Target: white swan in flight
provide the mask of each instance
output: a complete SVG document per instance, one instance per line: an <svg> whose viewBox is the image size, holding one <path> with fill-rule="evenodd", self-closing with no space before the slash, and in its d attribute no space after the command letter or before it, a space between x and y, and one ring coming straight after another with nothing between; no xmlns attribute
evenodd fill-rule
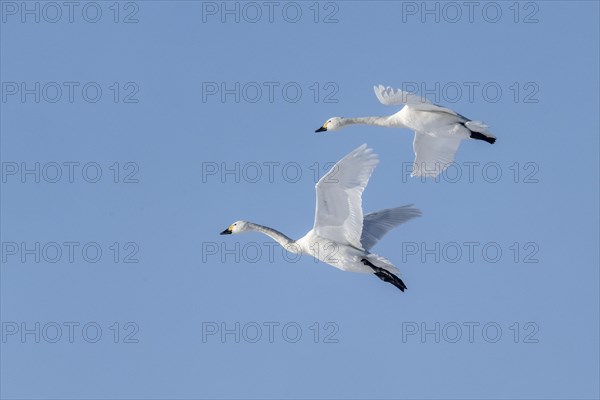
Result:
<svg viewBox="0 0 600 400"><path fill-rule="evenodd" d="M400 111L392 115L387 116L351 118L339 117L330 118L319 128L314 132L333 131L354 124L363 124L397 128L405 128L413 130L415 134L413 145L415 157L411 176L417 176L436 177L450 164L454 161L454 157L461 141L468 138L483 140L491 144L497 140L487 129L487 125L479 121L473 121L452 110L432 103L428 100L412 93L380 85L374 87L375 93L380 102L385 105L405 105Z"/></svg>
<svg viewBox="0 0 600 400"><path fill-rule="evenodd" d="M399 271L390 261L369 251L389 230L404 222L421 215L420 211L410 205L378 211L363 216L362 205L362 193L380 159L364 143L335 164L331 170L320 179L316 185L316 211L313 229L300 239L295 241L274 229L245 221L236 221L220 234L234 234L252 231L263 233L276 241L288 251L299 254L308 254L341 270L374 274L382 280L391 283L402 291L407 288L399 276Z"/></svg>

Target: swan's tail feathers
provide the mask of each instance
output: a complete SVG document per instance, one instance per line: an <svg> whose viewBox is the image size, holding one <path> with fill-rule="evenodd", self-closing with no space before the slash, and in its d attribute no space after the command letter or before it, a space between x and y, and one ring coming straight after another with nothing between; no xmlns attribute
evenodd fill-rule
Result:
<svg viewBox="0 0 600 400"><path fill-rule="evenodd" d="M471 132L470 136L472 139L481 140L485 141L491 144L494 144L497 138L487 130L488 126L484 123L480 121L468 121L463 125Z"/></svg>
<svg viewBox="0 0 600 400"><path fill-rule="evenodd" d="M375 265L370 261L364 257L361 261L366 265L373 269L375 275L380 279L385 282L389 282L403 292L407 289L406 285L404 283L398 276L391 272L387 269L379 267Z"/></svg>

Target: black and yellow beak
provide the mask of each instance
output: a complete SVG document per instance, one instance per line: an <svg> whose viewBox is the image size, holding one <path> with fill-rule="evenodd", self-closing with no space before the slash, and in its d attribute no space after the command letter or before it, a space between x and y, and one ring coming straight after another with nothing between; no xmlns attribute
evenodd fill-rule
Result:
<svg viewBox="0 0 600 400"><path fill-rule="evenodd" d="M231 227L228 227L228 228L221 232L220 235L232 234Z"/></svg>
<svg viewBox="0 0 600 400"><path fill-rule="evenodd" d="M315 129L315 133L327 131L327 128L324 126L321 127L316 130Z"/></svg>

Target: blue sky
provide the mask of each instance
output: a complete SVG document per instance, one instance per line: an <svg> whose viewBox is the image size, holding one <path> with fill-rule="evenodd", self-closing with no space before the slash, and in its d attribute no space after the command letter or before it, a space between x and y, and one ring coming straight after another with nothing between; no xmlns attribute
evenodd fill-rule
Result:
<svg viewBox="0 0 600 400"><path fill-rule="evenodd" d="M12 398L599 398L599 349L599 139L599 35L597 2L475 2L471 10L462 3L385 1L238 3L181 1L85 2L73 4L1 1L1 38L1 287L0 396ZM364 142L382 158L362 198L365 212L413 203L424 215L391 232L373 249L399 266L408 289L405 294L373 277L342 272L308 258L289 258L258 233L226 238L217 234L238 218L273 227L297 239L313 226L315 180L334 162ZM492 146L480 141L463 141L454 166L437 182L409 178L406 171L412 160L412 132L360 126L322 135L312 133L330 116L386 115L397 111L378 103L371 86L381 84L412 89L469 117L487 122L499 141Z"/></svg>

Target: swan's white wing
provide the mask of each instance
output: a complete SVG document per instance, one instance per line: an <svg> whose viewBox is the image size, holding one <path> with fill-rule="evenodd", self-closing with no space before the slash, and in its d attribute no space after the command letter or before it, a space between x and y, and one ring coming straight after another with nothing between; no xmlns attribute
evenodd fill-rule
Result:
<svg viewBox="0 0 600 400"><path fill-rule="evenodd" d="M453 110L434 104L427 99L416 94L389 87L384 87L383 85L374 86L374 90L377 97L380 102L385 105L406 105L416 110L439 112L443 112L455 115L459 115Z"/></svg>
<svg viewBox="0 0 600 400"><path fill-rule="evenodd" d="M316 210L314 228L314 233L339 243L351 245L362 250L361 235L363 222L362 201L362 194L374 169L380 160L367 145L363 144L336 163L330 171L320 179L316 185Z"/></svg>
<svg viewBox="0 0 600 400"><path fill-rule="evenodd" d="M369 250L389 231L399 225L421 215L421 211L411 205L407 205L405 206L382 210L365 215L363 221L363 228L361 238L361 242L365 250Z"/></svg>
<svg viewBox="0 0 600 400"><path fill-rule="evenodd" d="M374 90L377 97L380 102L385 105L417 104L427 104L431 105L432 103L427 99L412 93L389 87L385 87L382 85L377 85L379 86L374 86Z"/></svg>
<svg viewBox="0 0 600 400"><path fill-rule="evenodd" d="M423 133L415 132L413 146L415 155L415 159L411 176L418 176L435 177L439 175L448 165L454 161L455 154L460 144L462 138L458 137L435 137Z"/></svg>

